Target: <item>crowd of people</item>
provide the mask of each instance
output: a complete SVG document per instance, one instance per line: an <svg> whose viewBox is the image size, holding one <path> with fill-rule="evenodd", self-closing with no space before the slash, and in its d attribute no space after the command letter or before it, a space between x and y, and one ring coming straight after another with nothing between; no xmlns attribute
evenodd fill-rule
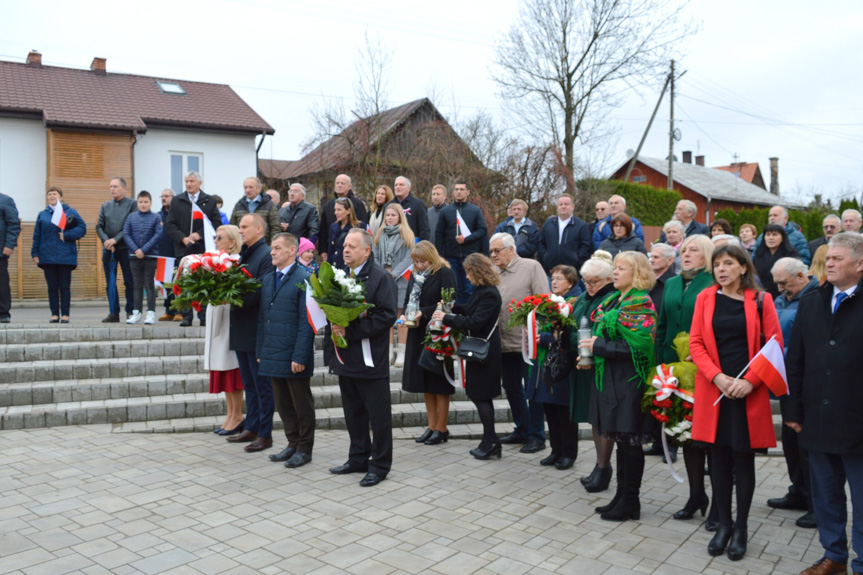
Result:
<svg viewBox="0 0 863 575"><path fill-rule="evenodd" d="M578 457L578 423L591 424L597 464L581 483L591 494L608 490L616 474L615 496L596 510L605 521L638 520L645 455L666 453L674 462L678 446L657 450L658 423L642 410L642 398L657 364L677 362L674 339L681 331L690 334L690 359L697 367L691 440L681 444L690 497L673 519L690 520L699 512L712 536L707 553L739 560L746 553L749 514L756 485L754 455L776 445L769 389L747 365L769 339L783 344L790 393L779 398L783 421L782 444L791 484L786 494L766 502L771 508L803 510L798 526L818 529L825 556L804 575L845 573L847 561L845 483L849 483L853 509L854 572L863 572L863 424L858 416L863 394L853 378L856 319L863 311L855 296L863 275L863 239L859 211L824 217L822 237L808 243L783 206L773 206L763 231L745 223L736 233L725 219L699 224L696 204L681 199L655 244L645 245L643 224L626 212L626 199L618 195L596 204L596 218L588 223L574 215L574 197L564 193L556 199L557 214L540 224L528 218L528 203L514 199L504 220L490 234L467 181L455 181L450 204L446 186L434 186L431 207L413 194L411 181L403 176L377 188L369 203L354 193L349 175L335 177L333 198L317 209L306 201L302 184L291 185L286 202L251 176L230 216L220 212L221 200L202 191L202 176L192 171L185 176L185 193L161 192L162 212L152 213L150 193L128 198L122 177L110 180L111 199L101 206L96 232L102 242L109 308L105 322L120 322L117 266L124 277L127 323L155 323L154 255L180 258L205 251L205 217L213 225L216 248L236 255L262 287L243 296L243 307L209 306L197 316L206 333L206 361L212 393L226 393L227 417L214 432L252 453L271 448L274 411L284 423L287 446L268 458L294 469L312 461L316 413L310 381L314 368L314 331L308 321L303 285L322 260L358 279L373 307L347 326L327 325L325 333L346 339L346 349L325 348L325 362L338 379L350 442L347 462L328 471L335 474L364 473L360 486L373 486L385 480L393 464L390 367L403 368L402 388L424 396L429 425L415 442L429 446L447 442L450 398L461 383L477 410L484 436L470 454L480 460L503 457L505 444L529 454L551 449L538 463L566 471ZM32 257L46 275L52 322L69 322L69 282L86 225L53 186L35 226ZM546 378L547 363L524 361L522 327L509 325L509 302L548 292L567 300L574 323L590 329L590 337L552 321L539 326L539 355L567 354L575 368ZM463 333L482 346L484 360L466 360L460 378L425 357L425 332L430 323ZM14 205L0 195L4 244L1 273L21 231ZM505 436L497 436L493 400L505 390L515 428ZM192 325L192 311L174 314L168 297L162 320ZM8 273L5 288L0 284L0 321L9 322ZM443 310L444 291L454 290L454 306ZM412 300L417 311L408 323L405 313Z"/></svg>

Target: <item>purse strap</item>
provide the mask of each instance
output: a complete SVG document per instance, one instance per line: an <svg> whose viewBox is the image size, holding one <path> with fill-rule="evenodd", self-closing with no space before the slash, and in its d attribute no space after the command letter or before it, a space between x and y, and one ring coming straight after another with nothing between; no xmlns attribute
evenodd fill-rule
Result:
<svg viewBox="0 0 863 575"><path fill-rule="evenodd" d="M488 341L493 334L497 327L499 322L500 316L498 316L498 318L495 323L492 329L486 338L476 338L485 342L489 342Z"/></svg>

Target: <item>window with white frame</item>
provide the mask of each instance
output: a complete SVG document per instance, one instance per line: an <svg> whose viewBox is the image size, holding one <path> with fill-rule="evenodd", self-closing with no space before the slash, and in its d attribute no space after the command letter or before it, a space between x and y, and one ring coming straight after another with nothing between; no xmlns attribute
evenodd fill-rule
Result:
<svg viewBox="0 0 863 575"><path fill-rule="evenodd" d="M203 177L203 153L170 152L171 180L171 189L177 194L181 193L185 191L184 177L187 172L192 171L198 172Z"/></svg>

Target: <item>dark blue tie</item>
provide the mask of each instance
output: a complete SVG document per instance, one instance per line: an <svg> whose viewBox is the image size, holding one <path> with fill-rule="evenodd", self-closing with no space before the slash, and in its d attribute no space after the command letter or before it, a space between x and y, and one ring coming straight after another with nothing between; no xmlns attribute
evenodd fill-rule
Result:
<svg viewBox="0 0 863 575"><path fill-rule="evenodd" d="M275 288L277 291L281 283L284 278L284 273L280 271L277 271L276 276Z"/></svg>
<svg viewBox="0 0 863 575"><path fill-rule="evenodd" d="M836 299L833 310L833 314L835 315L841 304L848 296L848 294L844 292L841 292L836 295Z"/></svg>

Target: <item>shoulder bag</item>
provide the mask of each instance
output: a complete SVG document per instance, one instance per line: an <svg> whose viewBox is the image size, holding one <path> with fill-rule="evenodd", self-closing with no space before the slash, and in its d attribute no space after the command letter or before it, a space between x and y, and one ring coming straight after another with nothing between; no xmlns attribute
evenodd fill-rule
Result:
<svg viewBox="0 0 863 575"><path fill-rule="evenodd" d="M457 354L461 359L483 363L487 361L489 352L489 339L497 328L499 320L499 316L498 319L489 333L487 338L483 339L478 337L468 336L463 337L458 348Z"/></svg>

